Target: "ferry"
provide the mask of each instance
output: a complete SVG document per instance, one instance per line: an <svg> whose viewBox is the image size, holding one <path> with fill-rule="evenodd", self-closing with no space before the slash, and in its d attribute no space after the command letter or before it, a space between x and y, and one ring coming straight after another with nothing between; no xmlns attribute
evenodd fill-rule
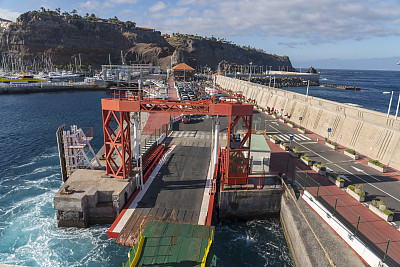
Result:
<svg viewBox="0 0 400 267"><path fill-rule="evenodd" d="M23 74L24 75L19 75L18 78L12 78L0 77L0 83L15 84L25 84L32 83L47 82L46 80L38 79L35 78L31 75L27 75Z"/></svg>

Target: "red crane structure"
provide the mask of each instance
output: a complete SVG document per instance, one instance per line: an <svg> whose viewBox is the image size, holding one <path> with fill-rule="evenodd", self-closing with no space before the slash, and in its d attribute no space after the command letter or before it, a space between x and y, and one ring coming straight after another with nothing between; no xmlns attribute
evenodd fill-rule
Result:
<svg viewBox="0 0 400 267"><path fill-rule="evenodd" d="M253 105L239 102L218 101L214 99L208 100L190 101L162 100L146 97L137 91L126 94L121 94L117 97L104 99L101 100L102 105L104 140L105 147L106 169L107 175L114 177L127 178L132 171L132 161L130 123L130 112L147 112L170 113L223 116L229 116L229 122L225 165L224 168L224 184L233 185L248 184L250 149L252 127ZM241 127L244 131L243 135L234 135L236 128Z"/></svg>

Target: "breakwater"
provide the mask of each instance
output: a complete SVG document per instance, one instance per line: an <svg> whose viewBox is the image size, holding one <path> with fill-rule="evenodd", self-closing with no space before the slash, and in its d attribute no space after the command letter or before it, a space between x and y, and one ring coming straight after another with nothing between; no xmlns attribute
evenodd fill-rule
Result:
<svg viewBox="0 0 400 267"><path fill-rule="evenodd" d="M361 88L359 87L351 86L347 86L331 84L321 83L321 85L323 85L325 87L335 88L339 89L348 90L361 91Z"/></svg>
<svg viewBox="0 0 400 267"><path fill-rule="evenodd" d="M247 98L255 99L256 103L260 106L265 108L269 107L285 114L289 114L290 120L320 135L328 137L327 131L330 127L329 139L354 150L373 159L378 159L383 163L400 170L400 121L394 119L394 115L387 118L385 114L357 107L353 107L343 104L319 98L308 96L271 87L231 78L218 75L215 83L225 89L241 92Z"/></svg>
<svg viewBox="0 0 400 267"><path fill-rule="evenodd" d="M256 83L258 84L271 86L279 88L292 87L298 87L307 86L307 85L309 81L309 86L319 86L320 84L318 80L317 81L313 80L307 80L303 78L291 77L255 77L250 79L252 83ZM239 78L244 81L249 80L244 77Z"/></svg>

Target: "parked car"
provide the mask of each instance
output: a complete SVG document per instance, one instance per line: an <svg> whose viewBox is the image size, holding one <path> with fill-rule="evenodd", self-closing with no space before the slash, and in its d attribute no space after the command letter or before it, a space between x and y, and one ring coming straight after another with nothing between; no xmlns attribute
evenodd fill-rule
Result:
<svg viewBox="0 0 400 267"><path fill-rule="evenodd" d="M191 115L183 115L182 120L183 123L190 123L191 119Z"/></svg>

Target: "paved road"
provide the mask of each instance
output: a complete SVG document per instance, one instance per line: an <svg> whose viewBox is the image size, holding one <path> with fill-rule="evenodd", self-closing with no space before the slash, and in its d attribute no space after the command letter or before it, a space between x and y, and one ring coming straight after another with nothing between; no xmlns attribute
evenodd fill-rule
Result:
<svg viewBox="0 0 400 267"><path fill-rule="evenodd" d="M365 184L365 190L367 194L366 201L369 202L373 199L377 198L381 200L390 208L395 212L394 220L393 224L396 228L400 228L400 182L385 175L357 161L353 160L341 153L333 150L322 144L320 140L318 143L315 139L316 135L312 134L303 134L281 122L265 114L256 111L252 120L261 121L258 129L266 129L267 135L276 135L282 141L289 143L290 134L294 136L294 140L292 146L299 145L302 153L308 153L313 161L320 162L326 162L326 166L337 173L346 175L345 186L362 183Z"/></svg>
<svg viewBox="0 0 400 267"><path fill-rule="evenodd" d="M400 228L400 181L389 177L365 165L346 156L342 153L333 150L323 144L319 136L320 141L316 141L316 137L313 133L307 134L303 134L283 123L265 114L254 110L253 121L261 121L258 123L253 123L253 129L260 130L266 129L267 135L276 135L280 140L289 144L290 135L294 135L294 139L292 146L299 145L302 153L308 153L313 161L320 162L326 162L326 167L340 174L344 174L347 179L345 182L345 186L362 183L367 194L366 199L367 203L374 199L380 199L391 209L395 212L394 220L391 224L397 228ZM211 138L212 119L204 116L199 116L189 124L180 123L176 125L174 130L180 130L172 135L178 137L186 137L198 140ZM221 125L220 141L225 147L228 122L228 117L220 117Z"/></svg>

